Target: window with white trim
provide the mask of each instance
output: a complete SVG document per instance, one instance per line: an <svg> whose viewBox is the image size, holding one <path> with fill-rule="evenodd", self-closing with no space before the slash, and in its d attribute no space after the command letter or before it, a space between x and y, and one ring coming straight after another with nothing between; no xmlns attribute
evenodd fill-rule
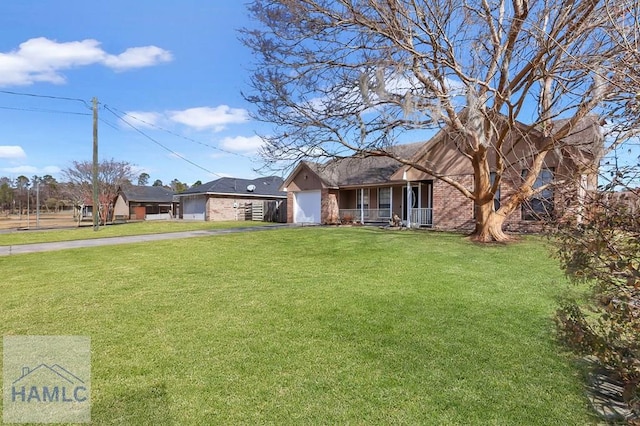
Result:
<svg viewBox="0 0 640 426"><path fill-rule="evenodd" d="M369 189L367 188L365 189L357 189L356 192L356 205L357 209L362 209L360 208L369 209Z"/></svg>
<svg viewBox="0 0 640 426"><path fill-rule="evenodd" d="M378 205L379 213L380 217L391 218L391 187L382 187L378 189Z"/></svg>

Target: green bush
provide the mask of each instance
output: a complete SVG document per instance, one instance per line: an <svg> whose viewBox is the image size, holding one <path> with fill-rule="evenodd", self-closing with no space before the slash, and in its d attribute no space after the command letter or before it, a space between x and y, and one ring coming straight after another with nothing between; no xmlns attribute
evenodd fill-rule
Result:
<svg viewBox="0 0 640 426"><path fill-rule="evenodd" d="M631 406L640 412L640 219L634 210L637 194L629 192L630 199L625 199L614 193L600 193L594 196L581 212L585 219L578 226L571 220L559 225L554 235L558 250L557 255L567 275L574 281L589 283L593 292L586 302L569 301L558 310L557 321L561 338L579 354L595 356L603 366L611 371L624 385L625 391L623 397Z"/></svg>

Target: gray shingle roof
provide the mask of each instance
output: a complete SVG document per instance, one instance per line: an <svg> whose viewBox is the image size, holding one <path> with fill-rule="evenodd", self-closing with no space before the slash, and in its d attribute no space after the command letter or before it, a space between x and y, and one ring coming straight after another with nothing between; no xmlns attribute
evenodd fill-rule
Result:
<svg viewBox="0 0 640 426"><path fill-rule="evenodd" d="M586 164L592 163L595 161L599 161L603 154L603 136L601 132L601 119L595 115L590 115L580 120L576 125L563 140L566 144L566 149L574 161ZM553 131L559 131L569 120L565 119L553 121Z"/></svg>
<svg viewBox="0 0 640 426"><path fill-rule="evenodd" d="M251 180L247 179L225 177L212 181L203 184L189 189L179 195L214 194L224 194L250 196L286 197L286 192L278 191L283 182L282 178L274 176L264 177ZM250 192L251 185L256 188Z"/></svg>
<svg viewBox="0 0 640 426"><path fill-rule="evenodd" d="M121 188L121 192L128 202L157 202L168 203L172 202L175 193L171 190L160 186L130 186Z"/></svg>
<svg viewBox="0 0 640 426"><path fill-rule="evenodd" d="M389 181L391 176L403 165L396 160L392 158L384 156L375 156L361 157L356 156L333 160L323 164L308 162L304 163L312 170L330 187L338 187L352 185L385 183ZM420 148L424 146L425 142L418 142L416 143L397 145L390 148L387 150L400 158L410 159Z"/></svg>

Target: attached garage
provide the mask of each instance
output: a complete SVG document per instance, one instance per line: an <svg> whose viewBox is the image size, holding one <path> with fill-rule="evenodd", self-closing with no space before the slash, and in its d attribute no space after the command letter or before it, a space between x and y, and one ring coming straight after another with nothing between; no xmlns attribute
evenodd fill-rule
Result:
<svg viewBox="0 0 640 426"><path fill-rule="evenodd" d="M321 190L315 190L313 191L302 191L294 193L294 223L321 223Z"/></svg>
<svg viewBox="0 0 640 426"><path fill-rule="evenodd" d="M280 190L283 180L275 175L253 179L245 179L225 177L190 188L178 195L182 208L182 219L213 221L243 221L247 220L260 221L285 221L287 217L287 193Z"/></svg>
<svg viewBox="0 0 640 426"><path fill-rule="evenodd" d="M182 207L182 218L189 220L205 220L206 204L207 200L205 196L196 196L192 197L182 197L181 201Z"/></svg>

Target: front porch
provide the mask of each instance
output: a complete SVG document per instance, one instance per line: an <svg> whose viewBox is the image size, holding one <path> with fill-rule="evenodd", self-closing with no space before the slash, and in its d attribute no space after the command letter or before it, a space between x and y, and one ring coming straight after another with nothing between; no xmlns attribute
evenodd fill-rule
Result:
<svg viewBox="0 0 640 426"><path fill-rule="evenodd" d="M391 220L390 209L340 209L339 212L341 223L357 222L367 224L388 224ZM431 227L433 224L432 216L433 216L432 208L413 208L411 212L410 218L402 220L403 225L411 227Z"/></svg>
<svg viewBox="0 0 640 426"><path fill-rule="evenodd" d="M405 227L433 227L433 210L432 203L433 181L421 181L398 185L345 189L340 189L338 193L339 215L341 223L348 223L353 222L365 224L389 224L394 216L399 217Z"/></svg>

